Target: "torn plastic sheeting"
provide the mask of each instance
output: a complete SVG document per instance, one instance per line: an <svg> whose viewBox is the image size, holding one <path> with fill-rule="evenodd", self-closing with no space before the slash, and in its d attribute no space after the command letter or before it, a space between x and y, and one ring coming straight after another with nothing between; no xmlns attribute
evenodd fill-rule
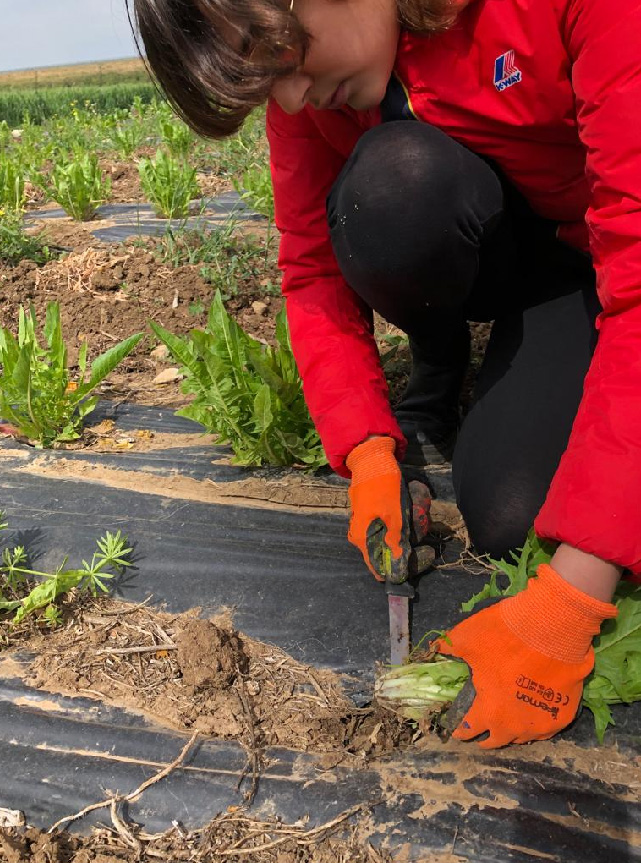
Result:
<svg viewBox="0 0 641 864"><path fill-rule="evenodd" d="M559 759L551 742L549 759L542 760L528 748L486 753L453 742L444 746L434 738L431 749L401 752L358 770L336 767L324 772L316 757L281 748L266 749L267 768L260 778L257 797L248 815L258 818L274 815L287 823L308 819L311 828L327 821L355 805L372 804L369 840L375 846L412 852L407 860L431 860L435 851L482 861L640 861L641 806L625 784L611 784L588 774L566 754ZM33 691L17 678L0 679L0 752L6 780L0 792L0 805L24 811L30 823L43 828L115 792L126 795L175 759L187 738L160 728L136 715L83 698L72 698ZM192 830L241 802L249 780L239 791L237 783L246 765L246 754L236 743L210 739L199 741L181 767L145 791L140 800L127 805L128 816L152 832L167 830L175 819ZM105 810L95 811L69 827L81 833L105 819Z"/></svg>
<svg viewBox="0 0 641 864"><path fill-rule="evenodd" d="M197 433L203 431L203 427L187 418L176 416L174 410L147 406L101 401L86 421L89 426L106 419L113 420L121 430L148 429L155 432L176 433ZM285 476L289 469L270 468L250 469L218 463L214 468L216 482L250 476L260 476L270 479ZM437 466L429 474L429 483L434 498L449 502L456 502L452 479L451 467ZM341 487L348 486L348 481L333 472L328 468L319 472L325 483ZM206 448L211 452L213 461L217 458L229 459L233 453L229 447ZM191 476L200 476L201 469L195 466L189 456Z"/></svg>
<svg viewBox="0 0 641 864"><path fill-rule="evenodd" d="M229 464L234 452L227 446L195 445L187 447L154 449L139 451L133 449L115 453L98 453L88 450L45 451L22 447L22 459L46 458L52 461L59 458L130 470L148 471L160 474L170 472L200 480L209 479L217 483L237 481L251 477L270 481L283 479L292 474L291 469L270 467L244 468ZM92 426L104 420L112 420L117 424L118 430L127 431L142 429L164 434L203 433L203 427L188 419L176 416L172 410L152 407L101 402L87 419L87 425ZM455 497L452 482L451 469L438 466L428 477L433 497L449 502L455 502ZM327 468L322 470L316 475L324 485L345 489L349 482ZM8 439L3 445L0 441L0 451L16 450L16 444Z"/></svg>
<svg viewBox="0 0 641 864"><path fill-rule="evenodd" d="M346 677L346 690L360 705L371 699L375 662L387 662L389 649L388 613L385 595L364 568L358 552L345 540L346 519L337 516L309 515L171 499L80 482L38 478L1 469L0 479L12 534L6 542L25 545L40 568L55 567L67 553L79 558L91 556L96 538L106 529L125 531L135 546L135 570L116 582L113 593L131 602L141 602L151 594L153 603L176 613L200 606L205 618L231 607L235 627L255 639L280 646L302 663L330 668ZM414 642L427 631L450 626L460 618L460 604L483 585L486 576L473 576L460 567L433 573L422 578L413 612ZM641 734L641 704L614 707L617 728L608 732L607 742L628 743L637 754L636 740ZM584 746L595 746L592 716L587 710L565 737L579 737ZM456 561L463 547L450 543L446 559Z"/></svg>
<svg viewBox="0 0 641 864"><path fill-rule="evenodd" d="M42 828L114 793L127 794L176 758L188 738L147 722L136 715L82 698L69 698L45 693L44 707L38 708L38 694L16 679L0 680L0 758L5 779L0 790L0 805L24 811L28 822ZM248 760L244 749L234 742L201 739L194 747L184 769L174 771L168 778L146 790L139 801L128 804L129 816L152 832L170 829L172 820L178 820L188 828L199 828L228 807L241 805L252 778L237 788ZM313 824L327 821L353 805L381 796L376 777L365 772L356 776L338 768L338 782L325 780L314 757L281 748L268 749L269 766L263 773L252 814L257 817L276 814L293 823L313 813ZM105 821L105 811L92 813L72 830L86 831L89 825ZM51 709L59 703L62 712Z"/></svg>
<svg viewBox="0 0 641 864"><path fill-rule="evenodd" d="M301 662L330 668L351 679L347 691L360 703L370 700L376 662L389 662L389 628L386 596L364 566L359 552L346 540L347 516L308 512L301 514L268 508L206 503L144 492L142 483L138 489L115 489L106 482L89 482L23 473L14 462L3 460L0 447L0 480L11 533L4 542L24 544L41 569L57 567L66 554L74 561L92 556L96 539L106 530L123 530L135 546L135 569L114 585L115 594L135 603L153 595L153 602L175 613L201 606L203 616L213 616L223 608L234 608L234 626L255 639L277 645ZM413 610L412 634L415 644L425 632L447 628L460 619L460 605L487 582L486 574L474 576L461 566L430 572L420 582ZM119 425L144 426L157 430L192 431L196 425L165 410L131 408L115 412ZM444 553L446 562L458 561L462 544L450 541ZM627 710L641 734L641 704ZM114 415L113 406L104 406L91 420ZM577 726L587 726L592 742L591 714ZM27 460L43 452L24 447ZM159 461L157 470L181 470ZM225 466L225 470L246 476L243 469ZM194 460L216 469L199 453ZM125 468L126 453L114 458ZM48 453L47 459L69 454Z"/></svg>
<svg viewBox="0 0 641 864"><path fill-rule="evenodd" d="M3 459L0 449L0 483L12 533L6 541L24 543L42 568L56 566L67 553L72 559L91 556L95 539L105 530L123 529L135 544L136 569L114 586L117 594L136 603L147 598L175 613L200 605L206 617L232 606L234 626L255 639L278 645L302 662L331 668L350 678L348 691L361 703L370 698L375 661L388 659L389 642L386 596L363 567L359 553L346 542L346 516L296 513L191 501L93 483L24 474ZM606 734L606 743L622 765L620 786L607 785L601 780L592 719L589 711L545 749L545 759L526 748L500 754L483 754L471 745L463 751L433 740L430 752L406 751L385 762L384 798L393 785L393 801L376 806L373 819L397 850L409 841L417 860L429 860L429 849L450 849L478 860L641 860L638 800L641 705L613 709L617 726ZM104 797L104 787L129 792L179 753L184 739L129 713L83 699L45 696L0 673L0 752L7 779L0 798L7 807L25 809L31 821L44 825ZM254 814L270 813L292 822L309 812L315 825L357 803L381 798L380 772L369 769L351 773L335 768L323 779L312 756L269 750L279 761L262 780ZM194 771L180 771L148 790L130 814L152 830L163 830L174 817L196 826L240 800L235 786L245 758L238 745L206 740L191 761ZM424 577L414 609L414 640L428 630L450 626L460 617L459 606L487 580L456 566ZM157 431L193 431L192 425L157 409L121 412L118 424L141 428L144 415ZM414 790L418 777L436 797L449 794L448 777L462 778L465 807L456 795L433 812ZM583 764L559 764L557 744L574 746L585 754ZM448 562L457 561L462 545L450 541L445 552ZM52 699L63 709L51 710ZM199 447L194 461L204 459Z"/></svg>
<svg viewBox="0 0 641 864"><path fill-rule="evenodd" d="M198 606L209 617L225 606L234 608L234 626L254 638L278 645L302 662L331 667L339 673L356 676L356 687L367 687L360 699L369 699L375 660L388 661L389 643L387 597L363 566L359 553L346 540L347 519L340 516L292 513L268 509L206 504L106 487L100 484L33 476L0 467L3 501L12 534L6 542L20 542L35 554L39 568L55 567L66 554L79 559L92 553L95 540L106 530L123 530L135 545L136 570L115 585L115 593L132 602L140 602L152 593L154 604L166 604L170 611L180 612ZM448 580L421 589L414 609L414 636L456 619L458 602ZM478 590L483 580L466 576L466 591Z"/></svg>
<svg viewBox="0 0 641 864"><path fill-rule="evenodd" d="M419 749L408 758L403 754L399 764L390 763L386 773L403 777L408 792L432 780L442 785L436 801L446 799L449 790L451 803L431 816L422 815L429 809L420 799L413 813L409 807L401 820L386 816L384 804L376 813L382 825L391 819L395 836L406 839L412 852L407 861L429 860L421 856L423 838L429 836L432 849L439 849L455 861L461 856L474 861L641 861L641 810L635 792L623 782L614 786L586 772L570 758L566 758L566 767L559 766L554 743L550 741L548 758L542 760L530 754L530 747L519 747L484 753L472 749L469 759L445 750L424 752ZM370 841L375 845L383 835L375 833Z"/></svg>

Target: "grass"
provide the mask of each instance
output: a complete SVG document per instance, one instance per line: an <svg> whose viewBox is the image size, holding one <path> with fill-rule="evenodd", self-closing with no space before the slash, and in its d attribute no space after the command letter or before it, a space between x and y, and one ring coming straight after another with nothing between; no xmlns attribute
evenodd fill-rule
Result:
<svg viewBox="0 0 641 864"><path fill-rule="evenodd" d="M33 124L40 124L55 116L70 116L73 111L73 104L91 103L99 113L110 113L118 109L127 109L133 104L135 97L139 96L143 103L148 103L157 93L150 82L97 86L57 87L34 89L0 90L0 117L11 127L20 127L27 113Z"/></svg>
<svg viewBox="0 0 641 864"><path fill-rule="evenodd" d="M170 229L156 241L155 255L164 263L174 267L188 264L200 266L200 275L216 290L220 290L223 299L227 300L241 293L244 282L260 279L265 294L280 294L277 271L277 244L272 236L264 239L251 233L244 233L231 218L226 224L215 230L198 228L177 230Z"/></svg>

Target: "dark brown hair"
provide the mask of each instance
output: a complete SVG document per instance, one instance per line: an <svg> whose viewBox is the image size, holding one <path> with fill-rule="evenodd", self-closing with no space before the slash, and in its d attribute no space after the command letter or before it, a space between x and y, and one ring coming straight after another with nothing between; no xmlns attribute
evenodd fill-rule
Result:
<svg viewBox="0 0 641 864"><path fill-rule="evenodd" d="M206 137L219 138L236 132L251 110L265 102L275 80L294 71L303 60L309 44L309 37L292 11L288 0L126 0L132 28L140 34L149 69L180 116L197 132ZM397 0L400 24L406 29L427 34L449 27L457 15L451 0ZM133 2L135 25L129 10ZM141 44L136 42L142 56Z"/></svg>

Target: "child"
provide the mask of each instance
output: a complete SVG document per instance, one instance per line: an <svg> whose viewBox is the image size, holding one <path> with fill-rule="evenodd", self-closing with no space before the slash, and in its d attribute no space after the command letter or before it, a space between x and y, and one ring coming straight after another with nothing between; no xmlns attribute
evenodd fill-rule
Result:
<svg viewBox="0 0 641 864"><path fill-rule="evenodd" d="M283 283L292 340L309 407L334 470L351 479L351 538L376 576L382 577L386 549L391 551L393 579L408 577L412 506L399 465L411 470L451 459L458 502L476 549L499 556L522 543L533 520L538 535L559 542L558 550L524 592L469 617L452 629L439 648L470 664L477 698L454 735L492 747L550 737L573 720L593 661L592 641L604 620L617 614L610 598L624 567L641 573L641 180L641 9L638 0L363 0L149 0L133 0L150 67L178 110L199 133L216 137L234 132L252 108L266 101ZM414 367L404 398L393 415L372 334L372 308L409 335ZM459 431L458 396L469 353L468 320L495 321L471 409Z"/></svg>

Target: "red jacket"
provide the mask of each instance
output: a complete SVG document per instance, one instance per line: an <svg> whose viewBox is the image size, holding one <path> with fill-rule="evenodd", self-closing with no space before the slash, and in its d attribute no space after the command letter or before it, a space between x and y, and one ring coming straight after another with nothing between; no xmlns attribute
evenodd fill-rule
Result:
<svg viewBox="0 0 641 864"><path fill-rule="evenodd" d="M599 339L569 443L534 526L539 535L566 543L641 573L641 0L473 0L450 31L430 37L402 34L394 72L403 84L414 116L437 126L474 151L492 158L542 216L560 222L559 237L592 252L603 312L598 317ZM368 434L391 434L399 443L398 456L406 444L391 411L371 327L371 313L342 278L330 244L324 206L327 193L362 132L381 121L379 112L317 111L309 107L291 117L270 102L268 124L278 228L282 233L280 259L293 345L310 410L334 470L346 477L345 457Z"/></svg>

